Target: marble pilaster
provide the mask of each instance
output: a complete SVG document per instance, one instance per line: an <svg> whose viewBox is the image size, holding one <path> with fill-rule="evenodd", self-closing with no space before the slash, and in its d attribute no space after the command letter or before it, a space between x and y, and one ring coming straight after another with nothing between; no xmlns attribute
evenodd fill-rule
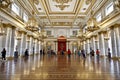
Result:
<svg viewBox="0 0 120 80"><path fill-rule="evenodd" d="M14 48L15 38L15 27L10 24L6 24L6 30L5 31L6 35L4 36L3 37L3 47L5 47L6 51L6 56L9 57L13 57L14 52Z"/></svg>
<svg viewBox="0 0 120 80"><path fill-rule="evenodd" d="M26 32L22 31L20 31L21 35L21 41L20 45L21 43L20 48L20 56L23 56L26 49L26 39L27 35L26 37Z"/></svg>
<svg viewBox="0 0 120 80"><path fill-rule="evenodd" d="M29 47L29 54L32 55L33 53L33 36L30 36L30 40Z"/></svg>
<svg viewBox="0 0 120 80"><path fill-rule="evenodd" d="M100 54L103 56L105 56L105 49L104 36L104 32L99 32L99 42Z"/></svg>
<svg viewBox="0 0 120 80"><path fill-rule="evenodd" d="M116 41L117 53L117 57L120 57L120 24L116 24L114 25L115 29Z"/></svg>
<svg viewBox="0 0 120 80"><path fill-rule="evenodd" d="M90 41L91 40L87 39L87 51L88 55L90 52Z"/></svg>
<svg viewBox="0 0 120 80"><path fill-rule="evenodd" d="M35 45L34 46L35 50L35 54L39 53L37 51L38 44L37 43L37 39L35 39Z"/></svg>
<svg viewBox="0 0 120 80"><path fill-rule="evenodd" d="M112 57L117 57L117 47L116 38L114 26L111 26L111 36L110 34L111 38L112 50Z"/></svg>

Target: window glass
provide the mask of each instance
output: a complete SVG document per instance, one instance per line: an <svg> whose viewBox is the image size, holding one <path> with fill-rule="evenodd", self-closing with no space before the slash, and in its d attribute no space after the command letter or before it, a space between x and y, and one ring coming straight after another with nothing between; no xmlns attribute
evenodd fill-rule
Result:
<svg viewBox="0 0 120 80"><path fill-rule="evenodd" d="M77 34L77 30L74 30L73 33L74 36L78 35Z"/></svg>
<svg viewBox="0 0 120 80"><path fill-rule="evenodd" d="M23 15L23 19L26 23L28 21L28 17L26 13L24 11Z"/></svg>
<svg viewBox="0 0 120 80"><path fill-rule="evenodd" d="M51 32L52 31L47 31L47 35L52 35Z"/></svg>
<svg viewBox="0 0 120 80"><path fill-rule="evenodd" d="M99 13L96 17L97 22L100 22L101 20L101 13Z"/></svg>
<svg viewBox="0 0 120 80"><path fill-rule="evenodd" d="M105 9L106 15L110 14L114 9L112 1Z"/></svg>
<svg viewBox="0 0 120 80"><path fill-rule="evenodd" d="M20 10L19 6L14 3L12 5L12 11L14 11L18 16L20 12Z"/></svg>

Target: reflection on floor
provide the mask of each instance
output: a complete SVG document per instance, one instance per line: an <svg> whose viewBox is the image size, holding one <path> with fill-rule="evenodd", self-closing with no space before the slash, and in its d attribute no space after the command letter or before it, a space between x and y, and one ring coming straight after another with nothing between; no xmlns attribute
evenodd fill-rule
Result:
<svg viewBox="0 0 120 80"><path fill-rule="evenodd" d="M120 80L120 62L116 61L109 61L108 59L104 58L98 60L95 58L90 58L89 55L86 59L80 58L76 56L72 55L70 59L66 56L53 56L47 55L43 56L38 55L34 56L31 56L27 58L21 58L5 62L0 62L0 80Z"/></svg>

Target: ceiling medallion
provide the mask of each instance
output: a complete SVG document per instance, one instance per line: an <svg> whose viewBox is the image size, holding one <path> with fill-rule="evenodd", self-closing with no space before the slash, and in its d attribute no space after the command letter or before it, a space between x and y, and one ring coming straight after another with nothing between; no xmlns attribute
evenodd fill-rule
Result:
<svg viewBox="0 0 120 80"><path fill-rule="evenodd" d="M59 5L55 5L55 6L60 8L60 10L64 10L65 8L70 6L71 5L66 5L67 3L73 1L71 0L52 0L54 1ZM66 3L66 4L65 5L65 3Z"/></svg>
<svg viewBox="0 0 120 80"><path fill-rule="evenodd" d="M89 5L91 2L91 0L86 0L85 4L86 2L86 5Z"/></svg>

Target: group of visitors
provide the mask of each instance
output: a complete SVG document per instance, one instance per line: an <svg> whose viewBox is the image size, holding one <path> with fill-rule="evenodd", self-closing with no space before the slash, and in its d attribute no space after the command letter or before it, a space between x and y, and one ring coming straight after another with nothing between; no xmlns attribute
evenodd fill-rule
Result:
<svg viewBox="0 0 120 80"><path fill-rule="evenodd" d="M86 54L84 49L82 50L76 50L75 52L75 56L77 54L80 58L81 54L83 58L86 58ZM2 60L6 60L6 49L4 47L1 53ZM95 51L91 49L90 50L90 55L92 58L95 54ZM25 58L27 56L29 56L28 49L26 49L24 53ZM48 50L49 51L46 53L51 54L57 55L56 54L53 50ZM110 47L109 49L108 47L108 57L110 60L111 56ZM98 48L96 51L97 58L99 58L100 54L100 52ZM18 58L19 54L18 56L18 52L17 49L14 53L14 57ZM69 48L67 52L69 59L71 55L72 54ZM45 54L44 49L42 50L40 50L40 54L44 54L43 55ZM61 51L61 55L64 55L64 51L62 49Z"/></svg>

